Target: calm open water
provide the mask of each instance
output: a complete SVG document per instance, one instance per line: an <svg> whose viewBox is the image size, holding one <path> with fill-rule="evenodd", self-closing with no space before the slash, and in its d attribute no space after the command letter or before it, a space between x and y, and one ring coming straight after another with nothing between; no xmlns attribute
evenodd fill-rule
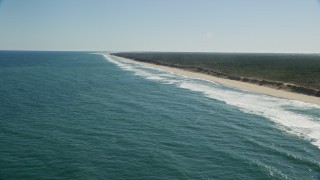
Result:
<svg viewBox="0 0 320 180"><path fill-rule="evenodd" d="M82 52L28 52L0 51L0 179L320 179L320 106L272 97L228 88L212 82L195 79L156 69L145 67L135 63L107 55Z"/></svg>

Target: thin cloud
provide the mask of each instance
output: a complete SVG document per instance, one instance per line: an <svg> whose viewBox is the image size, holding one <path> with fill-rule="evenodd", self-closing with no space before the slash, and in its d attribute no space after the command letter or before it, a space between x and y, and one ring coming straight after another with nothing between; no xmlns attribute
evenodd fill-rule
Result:
<svg viewBox="0 0 320 180"><path fill-rule="evenodd" d="M207 35L206 33L207 38L211 39L213 36L213 32L209 31L211 32L207 32Z"/></svg>

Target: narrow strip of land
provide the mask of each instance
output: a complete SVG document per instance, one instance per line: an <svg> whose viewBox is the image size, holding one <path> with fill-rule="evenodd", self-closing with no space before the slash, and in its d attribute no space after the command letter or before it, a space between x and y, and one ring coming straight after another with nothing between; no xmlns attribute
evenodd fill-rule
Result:
<svg viewBox="0 0 320 180"><path fill-rule="evenodd" d="M318 97L301 94L287 91L279 89L275 89L271 87L264 86L260 86L256 84L234 80L216 77L211 75L206 74L192 71L193 70L188 70L179 68L166 66L157 64L138 61L132 59L120 57L121 56L117 56L115 57L120 58L127 61L134 61L134 62L142 65L160 69L172 72L178 74L201 79L208 80L219 83L225 86L239 89L247 91L259 93L276 97L300 101L308 103L316 104L320 105L320 98Z"/></svg>

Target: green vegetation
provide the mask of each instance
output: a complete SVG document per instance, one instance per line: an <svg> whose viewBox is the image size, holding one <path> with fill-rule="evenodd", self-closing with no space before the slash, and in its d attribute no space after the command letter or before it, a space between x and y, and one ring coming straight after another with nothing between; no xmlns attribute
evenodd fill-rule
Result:
<svg viewBox="0 0 320 180"><path fill-rule="evenodd" d="M235 53L116 53L115 55L134 59L142 61L146 61L157 62L165 64L170 64L181 65L191 67L197 67L234 76L255 79L273 81L278 82L291 83L296 85L320 90L320 55L312 54L257 54Z"/></svg>

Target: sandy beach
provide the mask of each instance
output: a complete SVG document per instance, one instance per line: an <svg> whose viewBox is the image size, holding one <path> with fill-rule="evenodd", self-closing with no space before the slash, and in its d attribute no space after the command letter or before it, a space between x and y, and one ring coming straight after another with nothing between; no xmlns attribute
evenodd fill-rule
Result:
<svg viewBox="0 0 320 180"><path fill-rule="evenodd" d="M141 62L126 58L118 57L117 55L117 58L124 59L124 60L133 61L136 63L147 66L164 70L172 72L178 74L196 78L200 78L205 80L209 80L214 82L219 83L225 86L243 90L252 92L259 93L276 97L294 100L320 105L320 98L318 97L295 93L282 90L279 90L264 86L261 86L249 83L238 81L227 79L220 78L200 73L190 71L182 70L182 69L165 66L158 65L154 64Z"/></svg>

